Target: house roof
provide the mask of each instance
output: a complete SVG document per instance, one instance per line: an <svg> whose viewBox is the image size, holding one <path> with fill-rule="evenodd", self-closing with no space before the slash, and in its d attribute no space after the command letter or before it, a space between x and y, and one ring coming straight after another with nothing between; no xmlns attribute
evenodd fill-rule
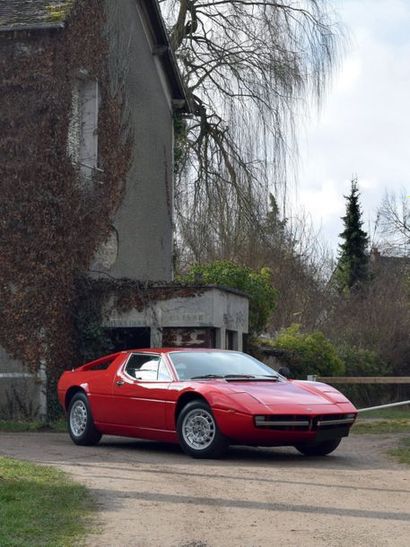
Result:
<svg viewBox="0 0 410 547"><path fill-rule="evenodd" d="M370 256L370 262L373 269L382 269L397 273L407 274L407 272L410 272L410 258L405 256L391 256L381 255L377 249L372 249Z"/></svg>
<svg viewBox="0 0 410 547"><path fill-rule="evenodd" d="M42 29L59 28L63 26L64 21L68 16L72 4L72 0L3 0L0 5L0 31Z"/></svg>
<svg viewBox="0 0 410 547"><path fill-rule="evenodd" d="M64 22L68 17L75 0L2 0L0 4L0 32L10 31L45 30L64 28ZM171 88L174 109L187 112L191 110L185 89L174 53L171 47L167 31L161 13L158 0L139 0L151 29L155 41L154 48L154 54L158 56Z"/></svg>
<svg viewBox="0 0 410 547"><path fill-rule="evenodd" d="M192 106L187 95L173 50L170 44L169 36L164 23L158 0L142 0L141 4L150 24L156 43L155 45L157 54L159 55L162 65L170 83L173 95L174 104L175 110L181 110L188 112L192 112Z"/></svg>

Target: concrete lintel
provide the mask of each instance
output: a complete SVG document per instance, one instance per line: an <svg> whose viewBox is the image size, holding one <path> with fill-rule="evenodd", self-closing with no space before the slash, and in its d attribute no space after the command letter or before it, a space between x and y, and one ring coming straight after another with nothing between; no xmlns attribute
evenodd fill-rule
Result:
<svg viewBox="0 0 410 547"><path fill-rule="evenodd" d="M207 289L201 294L190 297L178 297L152 302L147 309L140 311L134 309L120 313L114 310L104 325L112 328L131 327L186 328L208 328L227 329L239 333L248 333L248 300L241 295L222 291L215 287Z"/></svg>

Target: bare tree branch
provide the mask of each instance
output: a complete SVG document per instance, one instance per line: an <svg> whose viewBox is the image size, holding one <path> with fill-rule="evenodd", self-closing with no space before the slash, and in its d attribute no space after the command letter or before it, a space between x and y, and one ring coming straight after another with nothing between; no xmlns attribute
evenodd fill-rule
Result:
<svg viewBox="0 0 410 547"><path fill-rule="evenodd" d="M305 108L310 98L319 101L336 59L337 41L340 32L327 11L325 0L289 0L285 3L266 0L163 0L161 4L171 33L172 43L195 108L194 119L180 122L177 138L178 156L176 203L179 223L189 218L200 223L200 217L208 218L208 232L210 236L220 223L212 210L219 205L214 201L217 197L230 205L231 216L244 215L256 222L258 216L266 215L268 187L274 187L276 191L286 188L286 168L295 146L294 131L294 117ZM254 209L256 203L261 211Z"/></svg>
<svg viewBox="0 0 410 547"><path fill-rule="evenodd" d="M384 250L390 253L410 256L410 198L403 189L400 197L393 193L386 193L378 212L378 226L384 239L382 243Z"/></svg>

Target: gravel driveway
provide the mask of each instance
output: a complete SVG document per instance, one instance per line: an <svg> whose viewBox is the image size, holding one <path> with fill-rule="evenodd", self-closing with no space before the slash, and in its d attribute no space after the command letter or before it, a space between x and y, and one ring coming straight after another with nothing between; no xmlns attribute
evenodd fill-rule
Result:
<svg viewBox="0 0 410 547"><path fill-rule="evenodd" d="M90 536L87 545L94 546L172 546L178 547L237 546L406 546L410 545L410 469L386 458L384 452L398 441L396 436L355 435L345 440L333 456L310 459L301 456L292 448L272 449L236 448L231 450L225 460L216 461L192 460L171 445L105 436L98 447L75 447L64 433L0 433L0 455L6 455L59 467L90 488L97 500L102 533Z"/></svg>

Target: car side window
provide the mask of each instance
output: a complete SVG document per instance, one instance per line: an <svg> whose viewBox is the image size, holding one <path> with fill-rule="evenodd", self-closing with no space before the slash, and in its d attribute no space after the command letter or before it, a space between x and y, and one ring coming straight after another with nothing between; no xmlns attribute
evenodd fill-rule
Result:
<svg viewBox="0 0 410 547"><path fill-rule="evenodd" d="M167 368L165 363L163 359L162 359L159 364L158 373L158 381L171 381L172 379Z"/></svg>
<svg viewBox="0 0 410 547"><path fill-rule="evenodd" d="M160 356L145 354L132 354L129 359L125 367L125 372L131 377L137 380L154 381L166 381L171 379L165 364L160 358Z"/></svg>

